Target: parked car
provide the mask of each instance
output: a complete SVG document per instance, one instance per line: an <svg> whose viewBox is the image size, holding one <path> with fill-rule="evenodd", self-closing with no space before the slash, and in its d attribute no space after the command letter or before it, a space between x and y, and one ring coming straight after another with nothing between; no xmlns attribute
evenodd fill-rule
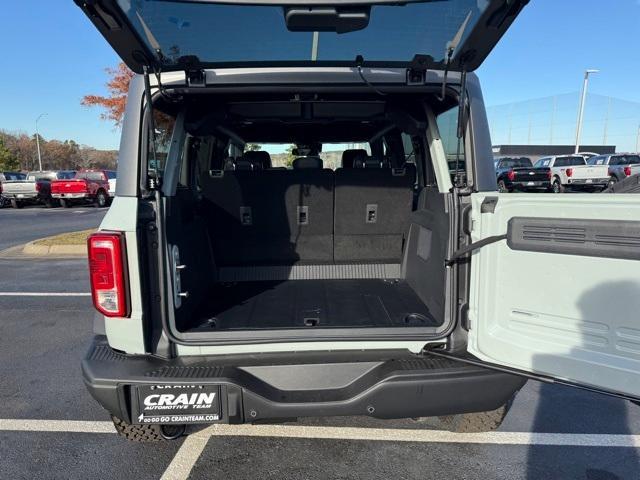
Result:
<svg viewBox="0 0 640 480"><path fill-rule="evenodd" d="M560 156L552 156L540 158L533 167L538 170L543 170L550 169L551 175L551 190L556 193L561 193L568 190L585 191L593 191L604 190L607 186L609 182L608 167L601 165L588 165L584 157L580 155L564 155Z"/></svg>
<svg viewBox="0 0 640 480"><path fill-rule="evenodd" d="M499 427L516 392L529 377L640 399L637 313L640 309L638 273L640 226L640 204L623 195L516 195L497 192L489 129L477 69L527 2L521 1L374 3L324 6L251 2L107 2L76 2L133 72L124 120L118 168L118 192L98 231L88 239L88 256L96 335L81 365L85 383L94 398L110 413L118 433L135 441L180 437L187 423L246 423L310 416L360 415L387 419L438 416L454 431L474 431ZM298 145L292 168L272 169L268 151L243 152L247 143ZM341 169L327 170L319 154L322 144L359 144L370 139L363 161L353 162L362 151L344 151ZM460 151L468 177L452 184L447 157ZM599 171L597 167L556 163L556 156L544 168L577 170L565 178L589 180L576 169ZM320 62L308 59L313 31L327 38ZM260 32L218 26L254 24L260 20ZM360 57L364 29L367 59ZM415 164L404 163L409 152ZM233 159L234 170L223 169Z"/></svg>
<svg viewBox="0 0 640 480"><path fill-rule="evenodd" d="M515 190L527 191L544 190L546 191L550 189L551 170L543 168L534 169L531 160L525 157L516 158L508 157L501 157L494 160L496 172L498 192L511 192Z"/></svg>
<svg viewBox="0 0 640 480"><path fill-rule="evenodd" d="M0 208L6 207L6 206L10 205L10 200L3 195L3 183L9 181L23 180L26 179L26 174L21 172L12 172L6 171L4 172L0 172Z"/></svg>
<svg viewBox="0 0 640 480"><path fill-rule="evenodd" d="M105 171L92 170L78 171L72 179L56 180L51 182L51 194L53 198L59 201L61 206L68 208L75 204L84 203L94 203L96 207L103 207L107 206L109 195L109 182L107 174Z"/></svg>
<svg viewBox="0 0 640 480"><path fill-rule="evenodd" d="M610 187L614 184L623 180L631 174L631 167L635 165L640 165L640 155L636 153L615 153L617 154L600 155L592 157L586 162L590 165L604 165L608 166L609 181L608 186Z"/></svg>
<svg viewBox="0 0 640 480"><path fill-rule="evenodd" d="M109 186L109 190L108 194L110 198L111 202L114 196L115 196L117 177L117 172L112 170L105 170L105 174L107 175Z"/></svg>
<svg viewBox="0 0 640 480"><path fill-rule="evenodd" d="M5 182L3 189L3 194L10 202L13 208L20 208L27 204L43 204L47 207L52 207L57 205L53 200L51 194L50 182L55 179L72 177L75 173L71 171L33 171L27 173L26 178L9 181Z"/></svg>

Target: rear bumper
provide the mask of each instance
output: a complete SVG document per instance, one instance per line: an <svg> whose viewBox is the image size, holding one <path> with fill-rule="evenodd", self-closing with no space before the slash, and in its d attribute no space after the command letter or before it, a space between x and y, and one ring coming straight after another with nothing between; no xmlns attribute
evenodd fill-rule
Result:
<svg viewBox="0 0 640 480"><path fill-rule="evenodd" d="M510 184L512 188L519 189L531 189L550 188L551 185L549 179L544 180L526 181L514 181Z"/></svg>
<svg viewBox="0 0 640 480"><path fill-rule="evenodd" d="M58 199L87 199L91 196L87 193L54 193L53 192L52 197Z"/></svg>
<svg viewBox="0 0 640 480"><path fill-rule="evenodd" d="M607 178L580 179L574 179L570 178L566 181L568 181L568 185L575 186L607 186L610 179L608 176Z"/></svg>
<svg viewBox="0 0 640 480"><path fill-rule="evenodd" d="M6 192L2 195L8 199L15 199L19 201L36 201L43 197L38 193L12 193Z"/></svg>
<svg viewBox="0 0 640 480"><path fill-rule="evenodd" d="M131 423L137 423L138 401L136 394L136 386L197 385L219 385L222 409L220 423L242 423L260 420L316 416L364 415L379 418L409 418L493 410L505 403L526 382L523 378L434 357L421 357L398 351L372 352L328 352L321 354L266 354L262 356L186 357L170 360L163 360L148 356L129 356L115 352L108 345L104 336L97 336L83 361L82 368L85 383L92 396L110 413Z"/></svg>

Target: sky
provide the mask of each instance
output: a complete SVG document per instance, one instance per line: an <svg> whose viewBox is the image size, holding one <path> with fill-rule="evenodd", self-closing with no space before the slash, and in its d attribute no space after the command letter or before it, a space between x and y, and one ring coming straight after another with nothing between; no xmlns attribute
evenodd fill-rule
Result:
<svg viewBox="0 0 640 480"><path fill-rule="evenodd" d="M70 139L102 149L116 149L119 144L119 131L110 123L99 119L100 109L83 107L79 103L84 94L105 94L105 68L115 66L119 59L72 0L30 0L3 3L0 31L0 44L2 48L2 74L0 78L0 130L34 132L36 117L46 112L39 122L39 131L45 138ZM602 71L591 79L590 92L640 102L640 53L638 32L640 25L640 0L532 0L477 73L481 78L486 104L490 106L577 91L581 88L583 73L586 68L596 68Z"/></svg>

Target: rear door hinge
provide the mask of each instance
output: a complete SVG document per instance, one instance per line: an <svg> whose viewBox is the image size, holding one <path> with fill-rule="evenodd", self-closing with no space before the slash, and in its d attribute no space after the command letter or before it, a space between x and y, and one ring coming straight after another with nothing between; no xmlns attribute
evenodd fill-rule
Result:
<svg viewBox="0 0 640 480"><path fill-rule="evenodd" d="M193 70L185 70L186 75L187 85L190 87L196 87L200 88L206 86L206 72L202 69L197 69Z"/></svg>
<svg viewBox="0 0 640 480"><path fill-rule="evenodd" d="M415 55L406 71L406 81L407 85L426 85L427 66L432 58L425 55Z"/></svg>

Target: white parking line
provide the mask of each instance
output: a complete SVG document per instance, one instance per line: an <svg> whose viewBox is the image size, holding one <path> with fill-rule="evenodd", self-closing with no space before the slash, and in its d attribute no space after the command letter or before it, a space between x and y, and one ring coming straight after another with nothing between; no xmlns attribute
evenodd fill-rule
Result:
<svg viewBox="0 0 640 480"><path fill-rule="evenodd" d="M0 297L65 297L90 297L92 293L88 292L0 292Z"/></svg>
<svg viewBox="0 0 640 480"><path fill-rule="evenodd" d="M211 437L211 427L193 434L187 437L163 474L160 480L178 480L187 479L197 461L201 455L208 442Z"/></svg>
<svg viewBox="0 0 640 480"><path fill-rule="evenodd" d="M211 426L188 437L183 443L162 476L163 480L186 479L211 438L228 436L315 439L430 443L505 445L538 446L555 446L617 448L640 448L640 435L604 434L533 433L527 432L498 432L459 434L445 431L431 430L307 426L289 425L230 425L220 424ZM112 434L116 431L111 422L96 421L48 420L20 419L0 419L0 431Z"/></svg>
<svg viewBox="0 0 640 480"><path fill-rule="evenodd" d="M47 432L76 433L116 433L113 423L109 421L85 421L63 420L16 419L0 419L0 431Z"/></svg>

